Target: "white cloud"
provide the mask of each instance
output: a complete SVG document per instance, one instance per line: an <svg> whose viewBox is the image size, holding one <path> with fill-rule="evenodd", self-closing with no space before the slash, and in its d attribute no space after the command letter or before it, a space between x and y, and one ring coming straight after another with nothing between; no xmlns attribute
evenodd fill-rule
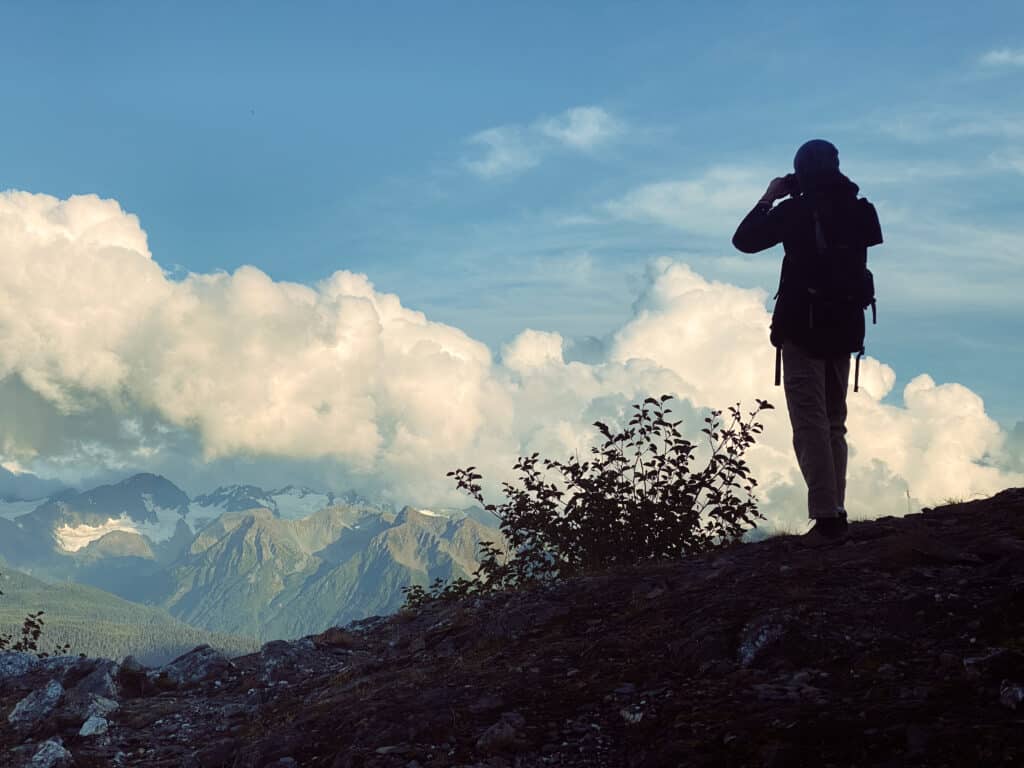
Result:
<svg viewBox="0 0 1024 768"><path fill-rule="evenodd" d="M470 143L482 148L483 156L465 161L467 167L474 173L485 178L490 178L518 173L529 169L539 164L541 156L540 148L527 141L522 130L513 126L507 126L480 131L469 139Z"/></svg>
<svg viewBox="0 0 1024 768"><path fill-rule="evenodd" d="M1004 48L989 51L982 55L979 60L982 65L993 67L1024 67L1024 49L1014 49Z"/></svg>
<svg viewBox="0 0 1024 768"><path fill-rule="evenodd" d="M558 149L568 149L576 151L591 151L622 134L622 124L604 109L593 106L573 107L556 116L541 118L529 125L513 124L493 127L474 134L467 141L480 151L477 155L463 160L465 167L482 178L492 178L516 175L536 166L550 153Z"/></svg>
<svg viewBox="0 0 1024 768"><path fill-rule="evenodd" d="M664 181L641 186L606 204L607 210L616 217L636 221L651 221L685 231L729 237L743 216L757 201L773 176L770 172L726 166L715 166L693 179Z"/></svg>
<svg viewBox="0 0 1024 768"><path fill-rule="evenodd" d="M572 148L583 150L589 150L612 139L622 131L621 126L609 113L598 107L575 107L556 117L540 121L537 126L541 133Z"/></svg>
<svg viewBox="0 0 1024 768"><path fill-rule="evenodd" d="M502 364L513 371L523 373L548 365L560 365L564 362L563 357L564 342L560 334L544 332L527 329L520 333L513 342L505 346L502 351Z"/></svg>
<svg viewBox="0 0 1024 768"><path fill-rule="evenodd" d="M802 521L801 483L792 454L781 392L772 388L773 351L768 342L764 293L706 280L680 261L665 259L652 263L632 317L585 362L566 359L564 339L557 334L529 329L510 342L497 363L484 344L402 305L397 296L378 292L365 276L341 271L313 287L275 281L254 267L170 281L151 257L138 221L112 201L7 193L0 196L0 408L19 417L0 422L0 461L33 470L159 461L171 446L195 446L198 460L259 460L294 466L328 464L360 487L385 491L399 501L430 505L462 502L444 472L459 466L478 465L493 490L519 454L537 451L556 458L587 450L593 438L592 421L625 415L630 401L669 391L684 399L677 409L691 428L700 427L700 408L766 397L781 407L765 415L766 431L750 457L773 520ZM1022 474L998 469L1006 438L976 395L958 384L937 384L922 374L905 387L902 406L882 402L896 378L892 368L868 358L862 372L863 392L851 396L850 509L861 516L906 511L906 489L923 502L987 493L1024 480Z"/></svg>

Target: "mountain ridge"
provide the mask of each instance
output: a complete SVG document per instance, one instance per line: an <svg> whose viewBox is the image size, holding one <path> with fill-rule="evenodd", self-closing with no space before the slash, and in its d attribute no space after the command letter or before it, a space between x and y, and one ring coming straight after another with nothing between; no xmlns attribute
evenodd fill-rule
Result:
<svg viewBox="0 0 1024 768"><path fill-rule="evenodd" d="M661 768L666 766L784 768L788 766L986 768L1016 764L1024 757L1024 511L1024 489L1009 489L991 498L932 509L904 517L852 522L847 540L820 547L799 536L782 535L684 559L579 576L532 590L485 595L334 627L293 642L267 642L259 652L229 660L200 647L164 667L111 669L92 659L64 671L60 663L34 665L18 660L0 692L0 715L59 684L69 689L47 712L16 728L0 719L0 749L25 763L57 738L79 768L188 765L241 768L330 765L339 768L466 768L472 767ZM108 668L115 708L106 707L100 736L82 735L83 716L73 710L80 678Z"/></svg>
<svg viewBox="0 0 1024 768"><path fill-rule="evenodd" d="M87 583L137 603L161 607L197 628L269 639L304 634L326 621L341 622L395 609L403 602L402 587L465 575L473 570L479 540L501 538L496 528L484 528L479 510L432 512L406 507L396 513L353 493L320 492L291 485L268 492L254 485L221 485L213 492L191 498L164 476L142 472L120 481L84 491L65 491L12 520L0 516L0 555L17 568L51 580ZM416 536L402 534L415 528Z"/></svg>

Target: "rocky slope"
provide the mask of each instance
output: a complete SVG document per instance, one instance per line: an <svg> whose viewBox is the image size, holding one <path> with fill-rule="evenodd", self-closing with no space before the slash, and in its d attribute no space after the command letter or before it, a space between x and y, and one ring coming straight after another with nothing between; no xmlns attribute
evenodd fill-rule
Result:
<svg viewBox="0 0 1024 768"><path fill-rule="evenodd" d="M1024 763L1024 489L1013 489L986 500L945 507L912 516L853 523L847 542L814 548L796 536L779 537L676 563L580 578L539 591L490 597L367 621L297 641L267 643L259 653L230 660L203 647L157 670L93 660L59 659L38 663L17 655L0 661L0 752L10 765L279 766L395 767L512 766L1004 766Z"/></svg>

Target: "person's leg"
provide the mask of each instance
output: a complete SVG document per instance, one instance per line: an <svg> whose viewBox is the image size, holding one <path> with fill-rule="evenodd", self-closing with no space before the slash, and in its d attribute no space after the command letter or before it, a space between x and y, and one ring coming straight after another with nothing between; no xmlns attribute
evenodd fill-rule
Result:
<svg viewBox="0 0 1024 768"><path fill-rule="evenodd" d="M835 462L832 453L830 429L826 397L826 360L812 357L795 344L788 342L783 347L783 375L787 406L793 431L793 445L802 474L808 487L808 516L813 519L837 517L839 513L837 497Z"/></svg>
<svg viewBox="0 0 1024 768"><path fill-rule="evenodd" d="M837 505L841 508L845 508L845 498L847 463L848 452L846 439L847 395L850 365L850 355L827 359L825 367L825 380L826 404L830 433L830 446L833 458Z"/></svg>

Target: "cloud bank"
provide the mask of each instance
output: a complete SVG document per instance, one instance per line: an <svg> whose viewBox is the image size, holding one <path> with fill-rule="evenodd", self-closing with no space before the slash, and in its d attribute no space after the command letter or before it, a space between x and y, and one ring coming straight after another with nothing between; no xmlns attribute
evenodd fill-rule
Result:
<svg viewBox="0 0 1024 768"><path fill-rule="evenodd" d="M764 292L707 280L677 260L652 261L632 316L588 362L565 359L570 344L556 333L526 329L504 347L499 358L464 332L402 305L397 296L378 292L366 276L341 270L313 286L276 281L254 267L171 280L152 257L139 221L111 200L10 192L0 195L0 247L6 263L0 274L0 409L9 416L0 423L0 462L29 469L133 466L159 468L174 451L193 450L196 463L240 459L297 466L314 463L335 468L337 477L400 501L429 506L464 502L444 475L449 469L474 463L495 486L520 454L535 451L561 458L590 447L593 420L620 417L636 398L670 391L682 399L677 412L696 430L704 409L767 397L780 408L765 415L765 433L750 458L772 521L802 521L802 485L793 459L781 391L770 387L773 365ZM902 406L883 401L896 379L891 367L869 358L862 368L862 393L851 396L850 509L855 516L905 512L909 495L923 503L987 493L1024 480L1004 458L1007 438L972 391L919 374L904 388Z"/></svg>

